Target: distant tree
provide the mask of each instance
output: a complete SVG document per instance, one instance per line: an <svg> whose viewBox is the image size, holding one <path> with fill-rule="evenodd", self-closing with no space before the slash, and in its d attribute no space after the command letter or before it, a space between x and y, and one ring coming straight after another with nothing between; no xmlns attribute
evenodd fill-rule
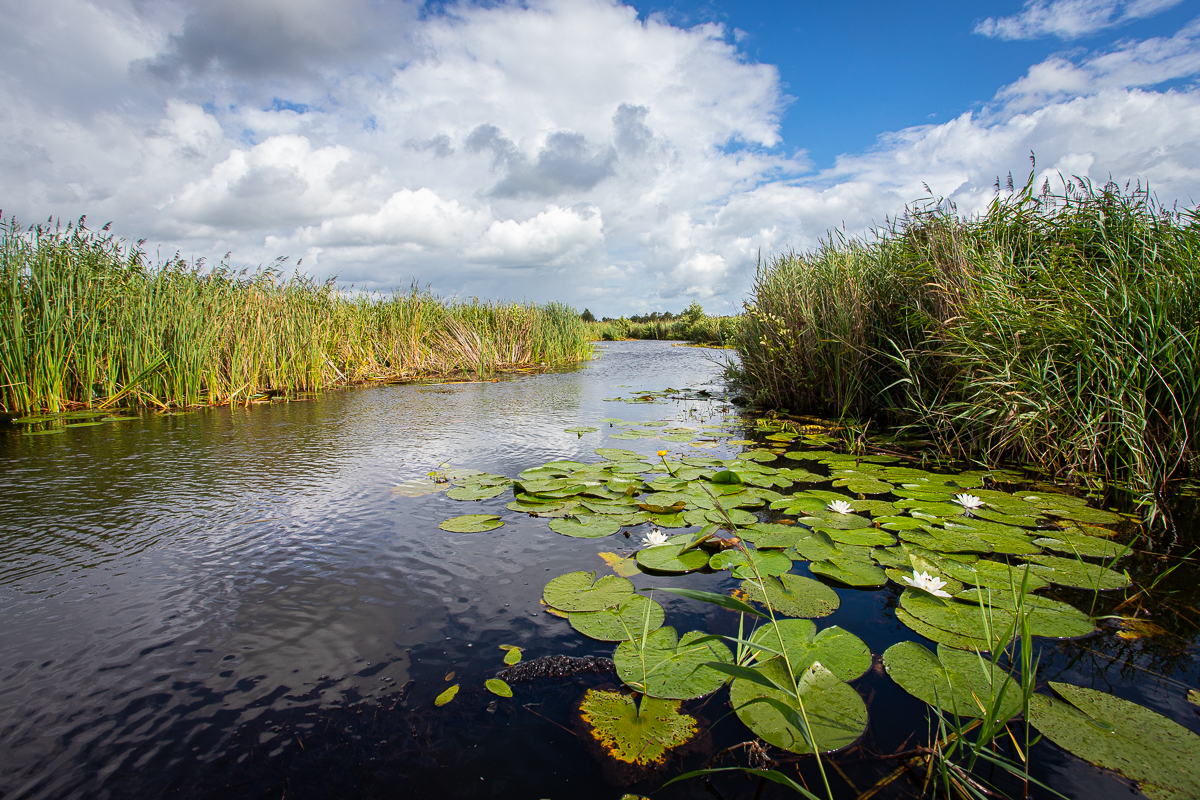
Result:
<svg viewBox="0 0 1200 800"><path fill-rule="evenodd" d="M705 315L703 307L694 299L687 309L680 314L680 318L686 323L690 325L695 324L703 319Z"/></svg>
<svg viewBox="0 0 1200 800"><path fill-rule="evenodd" d="M582 321L587 322L594 322L597 320L589 309L585 308L581 316Z"/></svg>

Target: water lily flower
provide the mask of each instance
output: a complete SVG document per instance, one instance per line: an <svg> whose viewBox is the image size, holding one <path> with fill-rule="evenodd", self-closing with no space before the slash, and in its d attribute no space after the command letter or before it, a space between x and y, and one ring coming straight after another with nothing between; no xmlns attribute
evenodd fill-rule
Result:
<svg viewBox="0 0 1200 800"><path fill-rule="evenodd" d="M968 510L980 508L984 505L984 501L977 496L963 493L954 496L953 500Z"/></svg>
<svg viewBox="0 0 1200 800"><path fill-rule="evenodd" d="M657 456L663 457L667 456L670 452L667 450L661 450L657 451Z"/></svg>
<svg viewBox="0 0 1200 800"><path fill-rule="evenodd" d="M854 510L849 502L841 500L836 500L831 502L827 506L828 510L841 515L850 515Z"/></svg>
<svg viewBox="0 0 1200 800"><path fill-rule="evenodd" d="M655 526L649 533L644 536L643 545L649 547L663 545L668 543L668 536L662 531Z"/></svg>
<svg viewBox="0 0 1200 800"><path fill-rule="evenodd" d="M926 572L915 572L913 578L906 576L902 576L907 583L915 588L923 590L937 597L948 598L952 596L942 589L948 584L945 580L933 576Z"/></svg>

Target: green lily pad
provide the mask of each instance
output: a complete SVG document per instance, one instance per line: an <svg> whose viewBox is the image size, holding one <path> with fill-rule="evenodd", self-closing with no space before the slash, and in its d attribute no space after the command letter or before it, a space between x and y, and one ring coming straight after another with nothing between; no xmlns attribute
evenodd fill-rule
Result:
<svg viewBox="0 0 1200 800"><path fill-rule="evenodd" d="M876 517L874 521L884 528L889 530L898 531L921 530L927 523L921 520L906 516L885 516L881 517Z"/></svg>
<svg viewBox="0 0 1200 800"><path fill-rule="evenodd" d="M943 522L944 529L950 533L964 533L986 542L996 554L1026 555L1039 553L1040 548L1023 529L984 520L970 519L963 523L947 520Z"/></svg>
<svg viewBox="0 0 1200 800"><path fill-rule="evenodd" d="M833 673L840 681L850 681L860 677L871 665L871 653L866 644L855 635L837 626L831 626L818 633L816 624L807 619L779 619L775 624L763 623L750 638L751 643L759 643L777 653L785 650L793 668L799 672L807 670L814 661L818 661ZM751 650L757 661L765 662L774 657L771 652Z"/></svg>
<svg viewBox="0 0 1200 800"><path fill-rule="evenodd" d="M623 641L617 646L613 659L618 674L629 687L651 696L672 699L692 699L712 693L725 683L727 675L704 665L708 662L719 661L731 664L733 658L728 648L719 642L711 641L695 644L695 640L707 637L705 633L693 630L678 639L674 628L666 626L631 641Z"/></svg>
<svg viewBox="0 0 1200 800"><path fill-rule="evenodd" d="M578 632L588 637L602 641L623 641L642 636L643 632L656 630L662 626L665 616L662 606L656 602L640 595L634 594L625 597L617 606L599 611L579 612L571 612L568 618L570 625Z"/></svg>
<svg viewBox="0 0 1200 800"><path fill-rule="evenodd" d="M1033 541L1036 545L1072 556L1076 555L1085 557L1111 560L1125 555L1131 551L1128 547L1109 540L1072 531L1056 531Z"/></svg>
<svg viewBox="0 0 1200 800"><path fill-rule="evenodd" d="M981 538L972 535L961 529L953 530L932 527L927 525L924 530L905 530L899 531L899 535L902 540L916 544L933 551L954 553L959 552L974 552L985 553L992 552L992 546Z"/></svg>
<svg viewBox="0 0 1200 800"><path fill-rule="evenodd" d="M504 681L498 678L487 679L485 683L487 690L494 694L502 697L511 698L513 694L511 687Z"/></svg>
<svg viewBox="0 0 1200 800"><path fill-rule="evenodd" d="M799 523L813 527L820 527L825 529L848 530L858 530L871 528L871 521L865 517L854 514L841 514L825 510L799 519Z"/></svg>
<svg viewBox="0 0 1200 800"><path fill-rule="evenodd" d="M596 432L600 429L590 426L579 426L565 429L565 432L574 433L581 435L583 434Z"/></svg>
<svg viewBox="0 0 1200 800"><path fill-rule="evenodd" d="M757 517L752 513L735 508L726 510L729 517L735 525L739 526L752 524L758 521ZM720 524L725 523L725 516L717 509L704 512L703 517L704 521Z"/></svg>
<svg viewBox="0 0 1200 800"><path fill-rule="evenodd" d="M549 606L566 612L585 611L596 611L615 606L634 592L634 586L628 579L611 575L602 577L597 581L595 571L586 572L579 571L566 574L552 579L544 589L543 598Z"/></svg>
<svg viewBox="0 0 1200 800"><path fill-rule="evenodd" d="M732 569L734 577L745 579L752 579L755 573L747 564L745 555L738 549L729 549L714 554L709 560L709 567L715 570ZM758 551L750 550L751 556L760 575L779 575L789 572L792 567L792 560L777 550Z"/></svg>
<svg viewBox="0 0 1200 800"><path fill-rule="evenodd" d="M1094 590L1109 590L1123 588L1131 583L1128 576L1102 566L1085 562L1078 559L1045 555L1029 556L1034 574L1047 581L1059 585Z"/></svg>
<svg viewBox="0 0 1200 800"><path fill-rule="evenodd" d="M491 487L483 486L459 486L447 491L447 497L454 500L463 501L476 501L496 497L505 492L507 487L503 486L495 486Z"/></svg>
<svg viewBox="0 0 1200 800"><path fill-rule="evenodd" d="M519 663L522 659L522 648L511 645L500 645L500 649L506 650L506 654L503 660L504 664L511 666Z"/></svg>
<svg viewBox="0 0 1200 800"><path fill-rule="evenodd" d="M859 739L867 725L867 710L860 695L817 660L798 676L798 692L803 705L802 719L806 719L810 734L819 751L828 752L846 747ZM812 749L803 733L791 724L778 709L760 700L770 697L801 714L801 704L785 692L739 678L733 681L730 690L730 700L739 719L758 736L770 744L797 753L811 753ZM786 666L781 658L774 658L755 669L784 686L790 682Z"/></svg>
<svg viewBox="0 0 1200 800"><path fill-rule="evenodd" d="M1154 711L1104 692L1063 683L1051 682L1050 686L1063 700L1037 695L1030 709L1030 722L1050 740L1077 756L1099 767L1111 769L1137 782L1143 793L1153 800L1186 800L1200 796L1200 736Z"/></svg>
<svg viewBox="0 0 1200 800"><path fill-rule="evenodd" d="M1019 685L987 658L974 653L939 644L936 656L920 644L913 642L901 642L889 648L883 655L884 666L890 677L907 692L930 705L957 716L973 718L985 716L988 709L998 705L997 719L1006 720L1022 711L1021 691Z"/></svg>
<svg viewBox="0 0 1200 800"><path fill-rule="evenodd" d="M941 571L968 586L974 586L1004 591L1010 591L1025 585L1027 591L1034 591L1045 587L1048 583L1032 568L1025 566L1012 566L999 562L982 559L968 563L958 562L948 559L937 559L935 562ZM1028 570L1029 576L1024 575Z"/></svg>
<svg viewBox="0 0 1200 800"><path fill-rule="evenodd" d="M408 480L400 484L393 489L393 493L402 496L415 498L438 492L448 488L450 484L444 483L438 483L430 479L424 478Z"/></svg>
<svg viewBox="0 0 1200 800"><path fill-rule="evenodd" d="M884 547L896 544L896 537L889 533L875 528L870 528L850 530L844 530L814 525L813 528L825 532L834 542L847 545L868 547L879 546Z"/></svg>
<svg viewBox="0 0 1200 800"><path fill-rule="evenodd" d="M479 514L472 514L455 517L439 523L439 528L448 532L467 533L473 533L489 531L500 527L504 524L497 515Z"/></svg>
<svg viewBox="0 0 1200 800"><path fill-rule="evenodd" d="M844 555L838 555L822 561L813 561L810 565L810 569L814 574L834 580L849 586L866 588L882 586L888 581L884 571L871 562L870 557L865 555L857 557Z"/></svg>
<svg viewBox="0 0 1200 800"><path fill-rule="evenodd" d="M834 480L833 486L843 488L855 494L884 494L892 492L895 487L891 484L865 475L844 475Z"/></svg>
<svg viewBox="0 0 1200 800"><path fill-rule="evenodd" d="M1076 508L1046 510L1046 514L1056 517L1070 520L1081 523L1106 525L1121 522L1123 518L1117 513L1085 506Z"/></svg>
<svg viewBox="0 0 1200 800"><path fill-rule="evenodd" d="M643 696L639 709L636 698L627 694L589 689L580 705L581 717L591 726L592 734L610 756L620 761L640 765L665 763L667 751L687 742L696 734L696 723L694 718L679 713L679 701Z"/></svg>
<svg viewBox="0 0 1200 800"><path fill-rule="evenodd" d="M597 448L594 452L601 457L613 462L634 461L640 461L645 457L631 450L612 448Z"/></svg>
<svg viewBox="0 0 1200 800"><path fill-rule="evenodd" d="M637 552L637 564L644 569L661 572L672 573L685 573L701 569L707 565L709 556L706 552L696 549L684 551L685 544L669 544L646 548Z"/></svg>
<svg viewBox="0 0 1200 800"><path fill-rule="evenodd" d="M548 524L551 530L562 535L577 538L599 538L613 535L621 529L620 522L610 517L596 515L585 520L581 518L554 519Z"/></svg>
<svg viewBox="0 0 1200 800"><path fill-rule="evenodd" d="M990 652L996 647L1006 645L1012 634L1014 615L1010 612L985 605L982 610L978 604L935 597L923 591L907 588L901 595L897 617L907 626L929 639L957 648Z"/></svg>
<svg viewBox="0 0 1200 800"><path fill-rule="evenodd" d="M789 573L775 577L764 577L766 599L756 581L744 580L741 584L741 589L755 602L764 606L769 599L771 607L780 614L791 617L816 618L828 616L840 606L840 598L833 589L813 579Z"/></svg>
<svg viewBox="0 0 1200 800"><path fill-rule="evenodd" d="M801 537L792 547L802 559L813 561L818 561L827 559L838 553L840 549L836 543L824 532L819 530L814 530Z"/></svg>
<svg viewBox="0 0 1200 800"><path fill-rule="evenodd" d="M1038 595L1026 594L1022 599L1021 604L1026 613L1031 635L1049 638L1076 638L1092 634L1096 629L1090 617L1067 603ZM956 597L968 603L978 603L981 598L989 606L1015 612L1017 606L1015 594L1007 590L991 590L967 589Z"/></svg>

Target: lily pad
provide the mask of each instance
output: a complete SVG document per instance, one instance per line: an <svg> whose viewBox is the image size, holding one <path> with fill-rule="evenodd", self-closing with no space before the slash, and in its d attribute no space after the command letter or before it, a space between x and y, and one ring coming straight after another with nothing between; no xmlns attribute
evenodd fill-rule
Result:
<svg viewBox="0 0 1200 800"><path fill-rule="evenodd" d="M843 530L813 525L814 529L824 530L834 542L847 545L872 547L877 546L885 547L896 544L896 537L887 532L873 528L850 530Z"/></svg>
<svg viewBox="0 0 1200 800"><path fill-rule="evenodd" d="M607 753L617 760L638 765L660 764L665 762L667 750L688 742L696 733L696 723L694 718L679 713L679 701L644 696L639 707L635 697L627 694L589 689L580 705L581 716L592 727L592 733Z"/></svg>
<svg viewBox="0 0 1200 800"><path fill-rule="evenodd" d="M562 535L575 538L600 538L613 535L619 531L622 526L619 521L607 516L595 515L585 520L577 517L551 520L549 526L551 530Z"/></svg>
<svg viewBox="0 0 1200 800"><path fill-rule="evenodd" d="M746 580L741 583L741 589L755 602L763 606L767 599L775 611L785 616L808 618L816 618L828 616L840 606L840 598L833 589L813 579L788 573L777 577L764 577L766 599L756 581Z"/></svg>
<svg viewBox="0 0 1200 800"><path fill-rule="evenodd" d="M637 563L641 568L654 571L672 573L682 573L691 572L707 566L709 555L700 549L687 550L683 552L685 544L668 544L640 550L637 555Z"/></svg>
<svg viewBox="0 0 1200 800"><path fill-rule="evenodd" d="M867 710L860 695L817 660L798 676L798 692L804 708L791 696L778 689L771 689L742 678L733 680L730 690L730 699L738 718L757 735L768 743L796 753L811 753L812 749L803 733L789 722L778 709L762 700L768 697L790 707L806 720L811 736L820 752L828 752L846 747L860 738L867 724ZM791 682L783 659L774 658L755 669L784 686Z"/></svg>
<svg viewBox="0 0 1200 800"><path fill-rule="evenodd" d="M487 679L485 683L486 688L492 693L502 697L511 698L513 694L511 687L504 681L498 678Z"/></svg>
<svg viewBox="0 0 1200 800"><path fill-rule="evenodd" d="M640 461L645 457L631 450L612 448L597 448L594 452L601 457L613 462L634 461Z"/></svg>
<svg viewBox="0 0 1200 800"><path fill-rule="evenodd" d="M1076 508L1047 510L1045 513L1052 516L1071 520L1080 523L1107 525L1121 522L1123 518L1118 514L1100 509L1085 506Z"/></svg>
<svg viewBox="0 0 1200 800"><path fill-rule="evenodd" d="M597 580L595 571L586 572L580 571L566 574L553 579L544 587L543 598L547 604L559 610L568 612L585 611L599 611L606 608L617 606L621 601L634 592L634 586L628 579L616 576L605 576Z"/></svg>
<svg viewBox="0 0 1200 800"><path fill-rule="evenodd" d="M717 690L727 679L727 675L704 665L708 662L719 661L731 664L733 658L728 648L719 642L711 641L695 644L695 640L707 637L705 633L693 630L678 639L674 628L667 626L653 631L646 636L622 642L617 646L613 659L618 674L629 687L651 696L672 699L690 699L704 696Z"/></svg>
<svg viewBox="0 0 1200 800"><path fill-rule="evenodd" d="M623 557L615 553L607 552L597 553L613 570L618 576L629 578L641 573L636 561L636 556L631 556Z"/></svg>
<svg viewBox="0 0 1200 800"><path fill-rule="evenodd" d="M439 528L448 532L465 533L473 533L490 531L500 527L504 524L497 515L479 514L472 514L455 517L439 523Z"/></svg>
<svg viewBox="0 0 1200 800"><path fill-rule="evenodd" d="M875 587L882 586L888 581L884 571L871 562L869 556L855 557L844 555L838 555L823 561L813 561L810 565L810 569L814 574L834 580L849 586L860 587Z"/></svg>
<svg viewBox="0 0 1200 800"><path fill-rule="evenodd" d="M1022 599L1021 604L1026 613L1031 635L1049 638L1075 638L1088 635L1095 631L1094 623L1087 615L1067 603L1038 595L1026 594ZM1016 611L1015 593L1005 590L991 590L967 589L956 597L968 603L978 603L981 598L988 605L1010 611Z"/></svg>
<svg viewBox="0 0 1200 800"><path fill-rule="evenodd" d="M447 491L447 497L454 500L463 501L476 501L496 497L505 492L507 488L506 486L458 486Z"/></svg>
<svg viewBox="0 0 1200 800"><path fill-rule="evenodd" d="M985 716L987 709L998 703L998 719L1007 720L1022 711L1020 687L1001 669L993 665L987 657L939 644L936 656L917 642L901 642L889 648L883 655L883 663L890 677L907 692L930 705L958 716L974 718Z"/></svg>
<svg viewBox="0 0 1200 800"><path fill-rule="evenodd" d="M449 488L449 483L438 483L430 479L424 478L419 478L406 481L400 484L393 489L393 493L402 496L415 498L438 492Z"/></svg>
<svg viewBox="0 0 1200 800"><path fill-rule="evenodd" d="M990 652L996 647L1006 645L1013 632L1014 615L1010 612L985 605L981 609L979 604L939 598L919 590L908 588L901 595L897 616L904 624L927 638L957 648Z"/></svg>
<svg viewBox="0 0 1200 800"><path fill-rule="evenodd" d="M938 558L935 562L941 571L968 586L974 586L1004 591L1011 591L1024 585L1027 591L1034 591L1045 587L1049 583L1028 566L1014 566L990 560L982 559L967 563L955 561L952 559Z"/></svg>
<svg viewBox="0 0 1200 800"><path fill-rule="evenodd" d="M1091 558L1100 558L1109 560L1124 556L1130 552L1130 548L1107 539L1091 536L1073 531L1065 530L1052 532L1047 535L1033 541L1036 545L1072 556L1076 555Z"/></svg>
<svg viewBox="0 0 1200 800"><path fill-rule="evenodd" d="M1063 683L1051 682L1050 686L1063 700L1037 695L1030 709L1030 722L1050 740L1077 756L1097 766L1115 771L1138 782L1143 793L1153 800L1186 800L1200 796L1200 737L1182 726L1147 708L1104 692Z"/></svg>
<svg viewBox="0 0 1200 800"><path fill-rule="evenodd" d="M1129 585L1130 579L1126 575L1096 564L1088 563L1078 559L1044 555L1028 557L1034 574L1052 583L1059 585L1080 588L1094 591L1118 589Z"/></svg>
<svg viewBox="0 0 1200 800"><path fill-rule="evenodd" d="M785 650L793 668L799 672L808 669L814 661L819 661L840 680L849 681L860 677L871 665L871 653L866 644L855 635L837 626L831 626L818 633L816 624L806 619L779 619L775 624L763 623L749 639L754 643L760 643L776 653ZM774 657L771 652L751 650L758 661L765 662Z"/></svg>
<svg viewBox="0 0 1200 800"><path fill-rule="evenodd" d="M568 620L574 629L585 636L602 641L624 641L641 636L644 632L656 630L662 626L665 616L662 606L656 602L640 595L634 594L625 597L617 606L599 611L583 612L571 612Z"/></svg>
<svg viewBox="0 0 1200 800"><path fill-rule="evenodd" d="M565 429L565 432L571 433L575 433L579 435L596 432L600 429L590 426L579 426Z"/></svg>
<svg viewBox="0 0 1200 800"><path fill-rule="evenodd" d="M732 569L734 577L745 579L753 579L754 572L747 563L745 555L738 549L729 549L714 554L709 561L709 567L715 570ZM792 560L776 550L759 551L750 549L751 557L761 575L779 575L789 572L792 567Z"/></svg>
<svg viewBox="0 0 1200 800"><path fill-rule="evenodd" d="M891 484L874 478L868 475L856 474L852 475L841 475L834 480L833 486L843 488L855 494L884 494L892 492L895 487Z"/></svg>
<svg viewBox="0 0 1200 800"><path fill-rule="evenodd" d="M505 650L506 654L503 660L504 664L511 666L519 663L522 659L522 655L523 651L521 647L510 645L500 645L500 649Z"/></svg>

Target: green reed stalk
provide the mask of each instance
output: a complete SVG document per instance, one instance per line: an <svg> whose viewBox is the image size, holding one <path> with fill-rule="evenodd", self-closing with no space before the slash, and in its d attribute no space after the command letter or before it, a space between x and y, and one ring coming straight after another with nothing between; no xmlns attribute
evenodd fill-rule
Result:
<svg viewBox="0 0 1200 800"><path fill-rule="evenodd" d="M261 395L317 390L354 383L402 381L457 373L485 377L499 371L560 366L591 358L591 348L579 316L569 306L440 299L417 289L385 295L354 294L298 274L285 277L282 260L252 273L175 258L150 266L141 248L79 224L47 224L26 229L12 219L0 219L0 410L20 414L124 403L165 407L248 402Z"/></svg>

